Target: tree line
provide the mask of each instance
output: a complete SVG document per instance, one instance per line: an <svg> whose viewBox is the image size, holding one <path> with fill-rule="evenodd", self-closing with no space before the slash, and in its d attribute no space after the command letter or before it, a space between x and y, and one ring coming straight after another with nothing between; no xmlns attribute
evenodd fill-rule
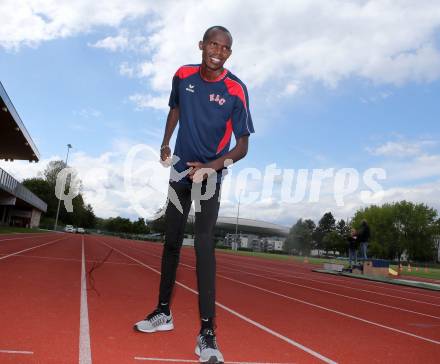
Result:
<svg viewBox="0 0 440 364"><path fill-rule="evenodd" d="M113 218L113 217L105 219L101 218L96 218L96 229L97 229L114 233L135 234L147 234L151 232L150 228L144 218L137 218L139 219L133 222L127 218L117 217Z"/></svg>
<svg viewBox="0 0 440 364"><path fill-rule="evenodd" d="M327 254L336 252L342 255L346 255L348 251L348 237L352 228L359 229L362 220L366 220L370 226L371 236L369 242L369 256L400 261L402 256L411 261L436 261L440 234L440 220L436 210L421 203L417 204L406 201L392 203L388 203L381 206L372 205L358 210L350 221L342 219L337 222L330 211L322 216L317 225L311 219L299 219L290 230L285 245L285 250L289 253L304 255L309 255L312 250L319 250Z"/></svg>
<svg viewBox="0 0 440 364"><path fill-rule="evenodd" d="M55 194L55 188L57 176L60 171L67 167L64 161L59 160L50 162L44 171L41 176L36 177L23 180L22 184L45 202L47 203L47 211L43 216L40 223L40 227L53 229L55 221L58 204L58 199ZM81 192L72 200L73 208L73 213L68 213L61 203L58 217L59 225L67 224L89 228L95 227L96 218L91 205L86 203Z"/></svg>
<svg viewBox="0 0 440 364"><path fill-rule="evenodd" d="M373 257L397 260L404 254L409 260L418 261L425 261L436 260L440 234L440 219L436 210L422 203L417 204L406 201L402 201L379 206L373 205L358 210L351 219L337 221L331 212L326 212L317 223L310 219L300 219L291 227L283 249L288 253L309 255L312 250L319 250L327 254L336 252L342 255L346 255L348 250L348 243L347 238L352 228L358 229L362 220L366 219L370 227L371 233L369 248L369 254ZM146 221L142 217L135 221L120 217L104 219L96 217L90 204L86 204L81 192L72 200L73 206L73 213L68 213L62 203L59 214L59 225L68 224L79 226L89 229L93 228L116 233L147 234L151 232L165 232L165 220L163 216L155 221ZM40 226L46 228L53 228L58 204L58 200L54 192L58 173L67 166L62 160L50 162L42 174L34 178L26 179L21 183L48 204L47 211L43 216ZM187 224L187 233L193 233L193 220Z"/></svg>
<svg viewBox="0 0 440 364"><path fill-rule="evenodd" d="M82 193L81 192L72 200L73 208L73 212L68 213L61 202L58 220L59 227L68 224L89 229L97 229L117 233L140 234L146 234L150 232L150 228L144 218L140 218L133 222L126 218L119 217L105 219L96 217L90 204L85 203ZM55 194L55 187L58 174L61 170L67 167L64 161L59 160L55 161L51 161L40 176L23 180L22 184L45 202L47 203L47 211L43 216L41 220L40 227L52 229L54 225L55 221L58 204L58 199ZM69 187L69 179L66 184L66 191Z"/></svg>

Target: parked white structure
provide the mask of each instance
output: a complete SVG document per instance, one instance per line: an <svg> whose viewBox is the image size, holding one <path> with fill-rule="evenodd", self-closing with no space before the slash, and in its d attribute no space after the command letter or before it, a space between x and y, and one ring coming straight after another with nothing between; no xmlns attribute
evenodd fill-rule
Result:
<svg viewBox="0 0 440 364"><path fill-rule="evenodd" d="M259 239L260 238L256 235L252 234L233 234L227 233L224 239L224 245L232 247L236 244L237 244L237 248L252 248L252 242Z"/></svg>

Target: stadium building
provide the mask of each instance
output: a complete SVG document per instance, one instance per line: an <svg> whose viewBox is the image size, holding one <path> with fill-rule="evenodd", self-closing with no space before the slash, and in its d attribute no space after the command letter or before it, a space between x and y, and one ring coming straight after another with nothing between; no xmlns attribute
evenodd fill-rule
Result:
<svg viewBox="0 0 440 364"><path fill-rule="evenodd" d="M41 214L47 211L47 204L39 198L4 170L0 167L0 225L27 227L39 227ZM40 157L38 150L25 127L21 119L4 88L0 81L0 158L8 161L19 160L27 160L30 162L38 162Z"/></svg>
<svg viewBox="0 0 440 364"><path fill-rule="evenodd" d="M284 243L289 232L289 228L284 226L263 221L249 219L243 218L219 216L214 231L215 235L219 244L233 249L244 248L249 250L265 252L278 252L284 250ZM184 245L194 245L194 238L190 235L186 235L184 241ZM189 224L194 224L194 215L190 213L188 219Z"/></svg>

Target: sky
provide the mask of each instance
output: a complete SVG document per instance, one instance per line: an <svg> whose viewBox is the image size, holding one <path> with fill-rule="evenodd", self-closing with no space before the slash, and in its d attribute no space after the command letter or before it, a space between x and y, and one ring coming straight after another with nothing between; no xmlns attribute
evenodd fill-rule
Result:
<svg viewBox="0 0 440 364"><path fill-rule="evenodd" d="M3 0L0 4L0 13L5 14L0 29L0 79L39 150L42 158L38 164L22 161L0 162L0 166L20 180L38 175L50 161L65 158L67 143L73 144L68 163L77 170L85 199L100 217L123 216L132 219L150 216L165 203L169 170L159 165L157 154L162 140L172 76L180 65L199 63L201 58L198 42L209 25L223 25L229 29L234 39L232 55L225 66L247 85L255 133L251 136L248 155L231 168L223 186L221 216L235 216L240 199L240 217L261 220L291 226L299 217L317 220L329 210L338 218L350 218L361 207L406 199L440 208L440 33L440 3L436 1L337 0L257 1L177 1L109 0L105 1Z"/></svg>

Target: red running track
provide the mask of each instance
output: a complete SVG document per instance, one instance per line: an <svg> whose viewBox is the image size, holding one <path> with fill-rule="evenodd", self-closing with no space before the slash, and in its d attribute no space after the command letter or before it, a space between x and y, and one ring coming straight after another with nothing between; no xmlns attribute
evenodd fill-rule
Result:
<svg viewBox="0 0 440 364"><path fill-rule="evenodd" d="M192 248L183 248L172 305L175 327L172 332L149 334L136 333L132 329L133 323L144 317L156 305L162 245L114 238L65 234L0 235L0 328L0 363L175 363L198 362L193 352L198 328L198 316L194 252ZM291 261L276 261L233 255L219 251L217 257L217 336L227 363L438 363L440 356L440 293L423 290L311 273L311 265Z"/></svg>

